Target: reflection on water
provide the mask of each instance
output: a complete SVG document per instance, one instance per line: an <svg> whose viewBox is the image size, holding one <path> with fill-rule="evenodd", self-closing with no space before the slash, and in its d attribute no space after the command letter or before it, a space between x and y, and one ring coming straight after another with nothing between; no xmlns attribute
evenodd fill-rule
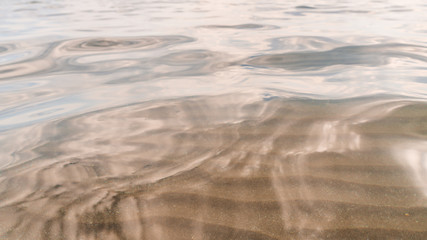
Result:
<svg viewBox="0 0 427 240"><path fill-rule="evenodd" d="M392 58L404 58L421 61L422 62L427 62L427 56L423 55L415 54L421 52L427 53L427 47L398 44L382 44L384 45L350 46L342 47L323 52L300 52L269 55L263 55L255 57L249 60L248 64L256 66L269 67L277 67L296 71L313 70L336 65L351 65L374 66L378 66L388 64ZM405 52L405 48L410 51Z"/></svg>
<svg viewBox="0 0 427 240"><path fill-rule="evenodd" d="M400 2L363 1L359 3L322 1L312 4L302 1L282 3L278 1L126 1L20 1L8 1L0 11L0 155L0 239L339 239L427 239L427 112L426 93L427 55L425 2L413 0L402 6Z"/></svg>
<svg viewBox="0 0 427 240"><path fill-rule="evenodd" d="M105 55L113 52L117 52L122 56L128 52L135 54L135 52L151 50L163 48L169 45L192 41L192 38L181 36L162 36L160 37L119 38L89 39L83 39L69 40L62 42L52 42L47 45L43 51L30 58L16 62L12 61L7 64L3 64L0 68L0 80L9 80L13 78L22 78L28 75L35 76L36 74L47 73L53 74L57 72L83 71L88 73L93 72L102 73L102 71L112 71L111 66L116 64L118 68L131 67L132 62L128 60L129 63L121 63L112 57L106 57L110 62L106 62ZM92 61L97 60L94 64L86 59L88 58ZM135 59L134 67L139 64ZM123 58L116 55L115 58Z"/></svg>
<svg viewBox="0 0 427 240"><path fill-rule="evenodd" d="M427 120L427 104L418 101L388 97L374 97L329 101L315 101L308 99L268 99L252 94L232 94L218 96L138 103L23 128L4 135L3 159L8 161L1 174L1 223L8 238L30 238L42 231L42 239L55 239L63 235L70 239L177 239L181 239L247 238L261 239L294 238L345 238L352 239L362 236L381 238L400 237L406 239L421 239L426 236L427 206L426 154ZM10 146L20 146L18 153Z"/></svg>
<svg viewBox="0 0 427 240"><path fill-rule="evenodd" d="M203 27L210 28L220 28L241 29L273 29L278 27L273 26L256 24L252 23L246 23L248 24L230 25L213 25L205 26Z"/></svg>

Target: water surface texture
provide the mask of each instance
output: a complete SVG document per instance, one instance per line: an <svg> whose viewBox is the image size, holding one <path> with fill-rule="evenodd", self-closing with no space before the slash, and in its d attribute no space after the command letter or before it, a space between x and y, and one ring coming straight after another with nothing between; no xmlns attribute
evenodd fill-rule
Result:
<svg viewBox="0 0 427 240"><path fill-rule="evenodd" d="M61 240L266 239L427 239L427 4L424 0L398 1L273 1L236 0L230 1L76 0L0 1L0 160L0 240Z"/></svg>

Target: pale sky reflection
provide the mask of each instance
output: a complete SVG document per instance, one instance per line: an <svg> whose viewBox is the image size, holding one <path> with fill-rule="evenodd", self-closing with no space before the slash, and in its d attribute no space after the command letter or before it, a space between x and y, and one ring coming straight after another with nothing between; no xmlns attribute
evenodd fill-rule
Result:
<svg viewBox="0 0 427 240"><path fill-rule="evenodd" d="M402 140L399 144L396 144L394 151L395 158L404 166L408 167L408 171L410 171L413 180L416 185L421 189L423 194L427 197L427 141Z"/></svg>

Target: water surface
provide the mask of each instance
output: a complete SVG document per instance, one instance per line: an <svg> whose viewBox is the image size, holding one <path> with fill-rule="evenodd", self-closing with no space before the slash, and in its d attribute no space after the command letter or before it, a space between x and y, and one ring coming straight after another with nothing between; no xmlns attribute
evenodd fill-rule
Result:
<svg viewBox="0 0 427 240"><path fill-rule="evenodd" d="M427 30L427 4L420 0L413 0L404 4L400 1L322 1L314 3L306 1L159 1L134 0L56 1L52 0L28 1L2 1L0 24L0 239L280 239L427 239Z"/></svg>

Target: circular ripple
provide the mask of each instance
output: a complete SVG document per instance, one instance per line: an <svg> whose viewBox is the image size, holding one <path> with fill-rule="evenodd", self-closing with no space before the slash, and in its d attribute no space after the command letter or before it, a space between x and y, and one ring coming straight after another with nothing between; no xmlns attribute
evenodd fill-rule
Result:
<svg viewBox="0 0 427 240"><path fill-rule="evenodd" d="M67 51L111 51L131 49L151 49L160 48L171 44L175 44L192 41L192 39L188 37L182 36L147 36L149 37L129 38L105 38L83 39L77 39L65 42L61 48Z"/></svg>

